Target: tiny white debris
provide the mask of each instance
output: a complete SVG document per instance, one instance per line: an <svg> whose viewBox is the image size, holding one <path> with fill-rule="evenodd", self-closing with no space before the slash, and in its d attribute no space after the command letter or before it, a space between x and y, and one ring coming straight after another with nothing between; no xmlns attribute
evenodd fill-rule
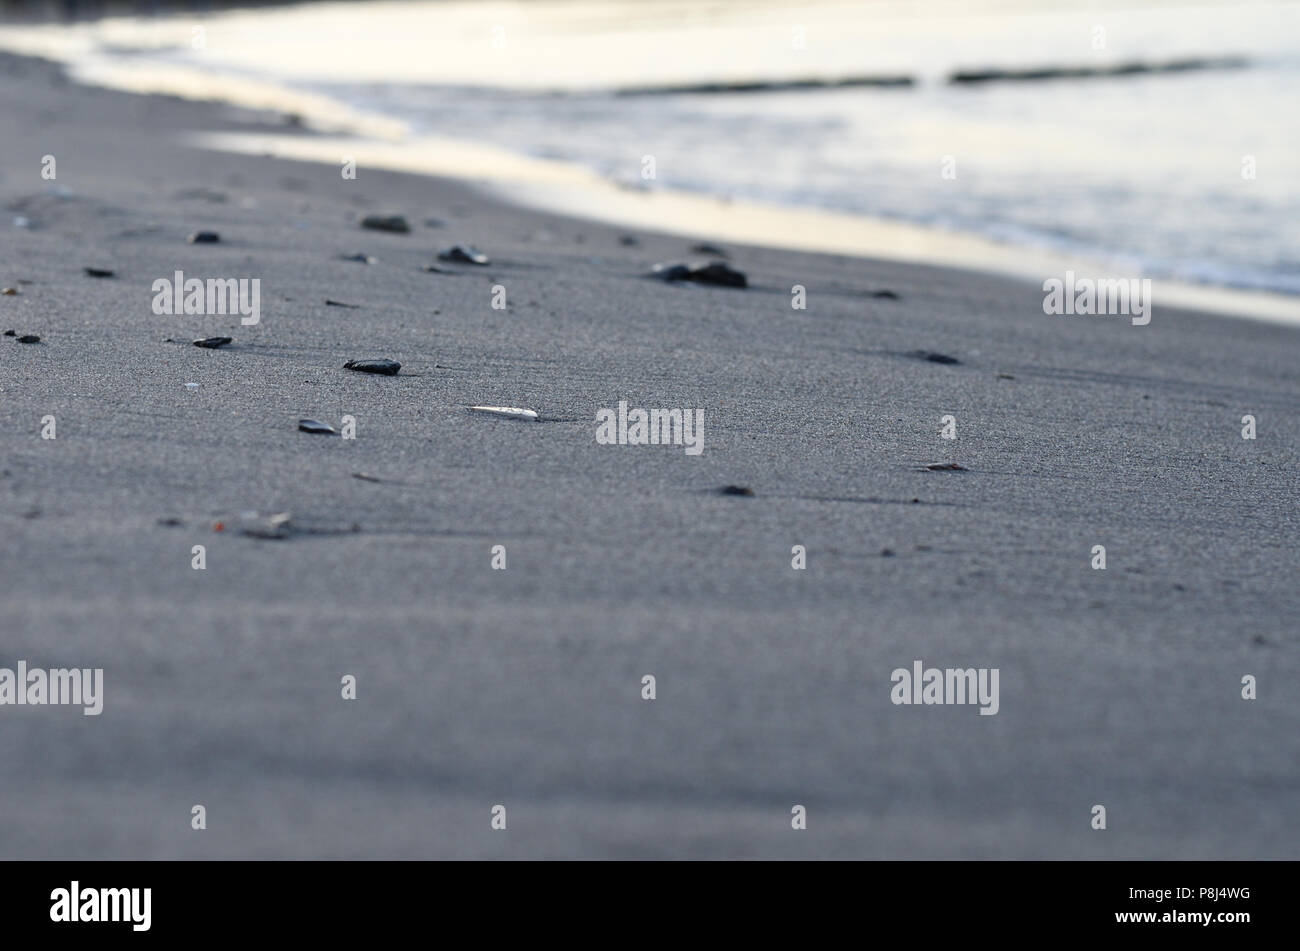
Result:
<svg viewBox="0 0 1300 951"><path fill-rule="evenodd" d="M475 405L469 407L470 410L509 418L537 421L539 417L536 411L529 409L513 407Z"/></svg>
<svg viewBox="0 0 1300 951"><path fill-rule="evenodd" d="M188 382L184 385L189 389L197 389L200 385L196 382Z"/></svg>

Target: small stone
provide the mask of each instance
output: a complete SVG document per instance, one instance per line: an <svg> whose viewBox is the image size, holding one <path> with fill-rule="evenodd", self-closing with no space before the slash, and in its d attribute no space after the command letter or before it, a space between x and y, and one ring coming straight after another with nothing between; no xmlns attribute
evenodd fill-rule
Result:
<svg viewBox="0 0 1300 951"><path fill-rule="evenodd" d="M470 411L527 421L537 421L539 417L536 411L529 409L514 407L477 405L468 407Z"/></svg>
<svg viewBox="0 0 1300 951"><path fill-rule="evenodd" d="M656 264L652 270L647 276L652 277L668 282L672 282L689 280L690 274L690 269L686 264Z"/></svg>
<svg viewBox="0 0 1300 951"><path fill-rule="evenodd" d="M485 266L490 263L489 257L471 246L458 244L439 252L438 258L445 261Z"/></svg>
<svg viewBox="0 0 1300 951"><path fill-rule="evenodd" d="M333 427L315 420L307 418L303 418L298 420L298 427L299 431L315 434L332 435L337 435L337 431Z"/></svg>
<svg viewBox="0 0 1300 951"><path fill-rule="evenodd" d="M275 540L288 538L292 530L290 514L286 512L263 516L259 513L244 513L237 524L237 529L240 534L250 537Z"/></svg>
<svg viewBox="0 0 1300 951"><path fill-rule="evenodd" d="M0 292L3 296L14 296L19 293L17 289L12 287L4 287Z"/></svg>
<svg viewBox="0 0 1300 951"><path fill-rule="evenodd" d="M969 471L967 468L956 463L937 463L935 464L929 464L924 467L925 470L934 471Z"/></svg>
<svg viewBox="0 0 1300 951"><path fill-rule="evenodd" d="M363 228L403 234L410 232L410 227L406 219L400 215L385 216L379 215L367 215L360 221Z"/></svg>
<svg viewBox="0 0 1300 951"><path fill-rule="evenodd" d="M691 248L692 252L697 254L715 257L724 258L728 256L727 252L723 249L715 245L707 243L698 243Z"/></svg>
<svg viewBox="0 0 1300 951"><path fill-rule="evenodd" d="M691 269L689 280L696 282L731 287L744 288L748 285L746 275L723 262L714 262L704 266Z"/></svg>
<svg viewBox="0 0 1300 951"><path fill-rule="evenodd" d="M961 360L938 352L922 350L910 351L908 355L912 357L934 363L946 365L961 365Z"/></svg>
<svg viewBox="0 0 1300 951"><path fill-rule="evenodd" d="M4 331L3 335L10 337L16 336L16 331L12 330L13 329Z"/></svg>
<svg viewBox="0 0 1300 951"><path fill-rule="evenodd" d="M880 553L880 557L893 557L896 553L891 549L887 548L883 548Z"/></svg>
<svg viewBox="0 0 1300 951"><path fill-rule="evenodd" d="M897 293L887 289L882 289L870 293L869 296L876 299L900 300L900 296Z"/></svg>
<svg viewBox="0 0 1300 951"><path fill-rule="evenodd" d="M351 304L338 301L331 299L326 299L324 303L328 306L334 306L352 309L359 309L360 305Z"/></svg>
<svg viewBox="0 0 1300 951"><path fill-rule="evenodd" d="M344 364L344 368L358 372L385 375L396 375L400 369L401 364L395 361L384 359L372 359L370 360L353 360Z"/></svg>
<svg viewBox="0 0 1300 951"><path fill-rule="evenodd" d="M647 276L652 277L668 282L686 281L721 286L743 288L747 286L747 279L745 275L724 262L718 261L703 266L691 267L681 263L656 265Z"/></svg>
<svg viewBox="0 0 1300 951"><path fill-rule="evenodd" d="M368 265L373 263L377 260L373 257L362 253L357 253L349 255L340 255L339 260Z"/></svg>
<svg viewBox="0 0 1300 951"><path fill-rule="evenodd" d="M1016 378L1012 375L1007 373L998 373L997 376L998 379L1014 380Z"/></svg>
<svg viewBox="0 0 1300 951"><path fill-rule="evenodd" d="M83 268L85 274L92 277L101 278L110 278L114 276L114 270L88 266Z"/></svg>
<svg viewBox="0 0 1300 951"><path fill-rule="evenodd" d="M192 244L207 243L218 243L220 239L219 233L212 231L198 231L191 234L187 237L187 242Z"/></svg>
<svg viewBox="0 0 1300 951"><path fill-rule="evenodd" d="M23 344L34 344L39 343L41 339L39 335L32 335L28 334L17 337L17 342Z"/></svg>
<svg viewBox="0 0 1300 951"><path fill-rule="evenodd" d="M372 475L365 473L353 473L351 477L364 481L377 483L382 481L381 479Z"/></svg>
<svg viewBox="0 0 1300 951"><path fill-rule="evenodd" d="M186 388L192 390L196 390L200 385L196 382L187 382L185 385Z"/></svg>
<svg viewBox="0 0 1300 951"><path fill-rule="evenodd" d="M751 488L735 485L734 484L725 486L719 490L722 495L752 497L756 495Z"/></svg>
<svg viewBox="0 0 1300 951"><path fill-rule="evenodd" d="M233 342L233 338L226 336L220 336L193 340L193 345L197 347L212 349L217 349L225 345Z"/></svg>
<svg viewBox="0 0 1300 951"><path fill-rule="evenodd" d="M635 235L625 234L619 237L619 241L621 245L628 247L638 246L640 244L640 240Z"/></svg>

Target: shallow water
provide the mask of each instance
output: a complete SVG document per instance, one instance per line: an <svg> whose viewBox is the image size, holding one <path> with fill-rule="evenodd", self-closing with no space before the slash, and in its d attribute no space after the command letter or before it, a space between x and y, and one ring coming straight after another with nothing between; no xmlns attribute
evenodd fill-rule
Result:
<svg viewBox="0 0 1300 951"><path fill-rule="evenodd" d="M1300 4L1189 4L995 0L853 3L544 2L412 3L332 4L154 21L124 20L37 32L0 31L5 46L58 47L90 77L120 82L126 77L203 76L208 94L238 82L264 81L399 120L409 132L487 143L526 155L573 163L633 189L678 190L903 221L1099 261L1117 273L1300 295L1300 129L1292 116L1300 87ZM1245 58L1241 67L1108 77L953 85L946 78L961 69L1111 66L1226 55ZM881 76L910 76L912 86L793 89L702 94L667 91L682 84L824 80Z"/></svg>

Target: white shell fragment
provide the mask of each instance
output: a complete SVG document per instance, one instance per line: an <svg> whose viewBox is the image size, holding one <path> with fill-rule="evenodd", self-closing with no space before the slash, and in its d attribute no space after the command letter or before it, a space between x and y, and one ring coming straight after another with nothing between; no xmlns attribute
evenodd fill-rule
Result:
<svg viewBox="0 0 1300 951"><path fill-rule="evenodd" d="M524 420L537 421L539 417L536 411L529 409L512 407L475 405L468 408L472 411L510 418Z"/></svg>

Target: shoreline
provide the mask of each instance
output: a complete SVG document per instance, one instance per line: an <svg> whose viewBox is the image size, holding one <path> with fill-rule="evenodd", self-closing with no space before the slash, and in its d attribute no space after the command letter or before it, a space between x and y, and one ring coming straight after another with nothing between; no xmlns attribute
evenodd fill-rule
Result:
<svg viewBox="0 0 1300 951"><path fill-rule="evenodd" d="M0 711L0 755L7 763L0 848L3 858L458 858L1293 859L1300 855L1296 760L1300 713L1281 685L1300 681L1295 538L1300 500L1300 339L1291 327L1176 309L1147 325L1044 316L1041 291L1011 279L939 267L724 244L746 288L646 279L654 263L697 259L690 239L603 224L502 202L455 181L366 166L349 182L334 165L189 148L188 135L264 134L267 118L216 104L76 86L51 63L0 54L0 107L10 127L0 143L0 286L0 324L40 343L0 337L1 651L36 668L103 669L102 714L30 705ZM915 666L1000 671L998 713L893 703L891 672ZM621 402L703 412L703 450L597 442L596 414ZM174 275L260 280L260 317L155 314L152 283ZM483 267L438 259L438 251L463 242L492 258ZM409 234L362 229L362 216L405 215ZM298 429L304 417L342 427L354 420L355 441ZM346 360L400 361L398 375L353 373ZM470 406L532 409L534 422L470 411ZM1095 803L1109 809L1111 831L1089 828ZM489 826L496 804L509 808L508 834ZM1259 699L1241 699L1242 675L1259 677ZM192 805L206 806L209 829L190 829ZM189 346L188 340L231 336L221 350ZM807 830L791 831L793 805L807 806ZM40 178L44 154L58 157L57 179ZM1107 570L1090 568L1093 545L1106 545ZM1246 413L1258 417L1258 440L1241 438ZM806 310L791 307L793 284L808 288Z"/></svg>
<svg viewBox="0 0 1300 951"><path fill-rule="evenodd" d="M215 74L194 67L99 60L92 65L77 61L75 43L44 42L31 34L15 34L6 45L16 56L36 54L64 64L74 81L137 94L176 95L199 102L216 102L267 113L266 132L197 135L193 140L208 148L279 155L308 161L337 162L336 153L363 155L371 166L486 185L492 195L545 212L565 213L622 227L649 228L679 235L710 233L718 240L745 241L770 247L964 269L1014 278L1038 285L1069 270L1101 276L1150 278L1155 286L1156 306L1198 310L1300 326L1300 296L1251 288L1153 277L1130 269L1123 255L1078 254L1042 246L1008 244L978 234L822 208L742 201L669 188L646 190L625 187L575 164L519 154L487 143L433 136L415 136L403 120L354 109L327 96L304 92L270 81ZM275 135L276 114L293 119L289 135Z"/></svg>

